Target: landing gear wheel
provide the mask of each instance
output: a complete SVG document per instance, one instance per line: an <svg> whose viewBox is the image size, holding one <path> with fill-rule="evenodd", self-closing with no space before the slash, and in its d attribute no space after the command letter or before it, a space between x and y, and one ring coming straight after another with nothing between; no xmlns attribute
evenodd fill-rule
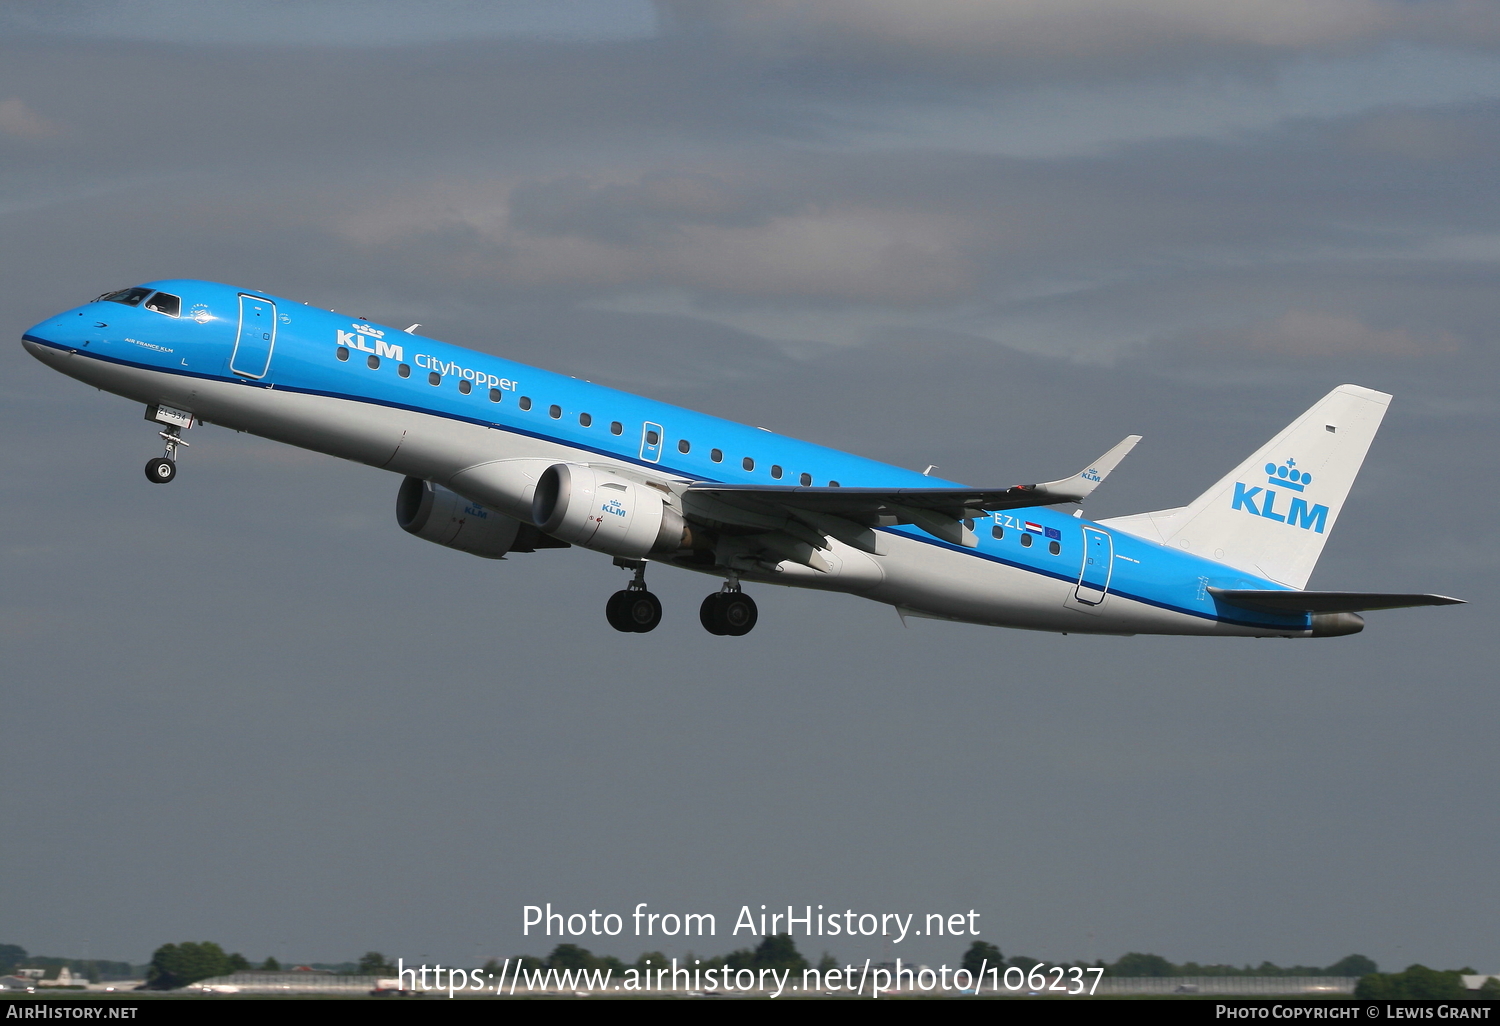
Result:
<svg viewBox="0 0 1500 1026"><path fill-rule="evenodd" d="M624 619L630 625L627 629L639 633L646 633L655 629L661 621L663 609L660 601L652 592L640 590L626 591L627 599L623 602L621 607L624 612Z"/></svg>
<svg viewBox="0 0 1500 1026"><path fill-rule="evenodd" d="M753 629L758 619L757 603L749 596L737 591L715 593L706 597L700 608L700 622L709 633L721 636L743 636Z"/></svg>
<svg viewBox="0 0 1500 1026"><path fill-rule="evenodd" d="M719 625L719 615L718 610L723 593L714 593L705 597L700 607L700 621L705 630L714 635L723 635L724 632Z"/></svg>
<svg viewBox="0 0 1500 1026"><path fill-rule="evenodd" d="M635 628L628 618L626 606L632 595L629 591L622 590L611 595L606 605L606 618L611 627L621 632L634 632Z"/></svg>
<svg viewBox="0 0 1500 1026"><path fill-rule="evenodd" d="M739 592L723 593L717 612L723 634L730 636L742 636L748 634L754 627L758 619L758 610L755 602L750 596Z"/></svg>
<svg viewBox="0 0 1500 1026"><path fill-rule="evenodd" d="M158 457L149 460L145 466L145 472L147 479L154 483L164 484L172 481L176 474L176 465L173 460L165 457Z"/></svg>

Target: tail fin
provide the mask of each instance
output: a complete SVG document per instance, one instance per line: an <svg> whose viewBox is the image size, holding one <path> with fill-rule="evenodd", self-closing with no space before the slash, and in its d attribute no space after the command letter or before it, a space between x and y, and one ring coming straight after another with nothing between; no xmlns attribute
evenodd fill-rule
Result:
<svg viewBox="0 0 1500 1026"><path fill-rule="evenodd" d="M1336 388L1244 462L1187 506L1102 521L1115 529L1180 548L1297 589L1305 587L1388 406L1391 395L1347 383Z"/></svg>

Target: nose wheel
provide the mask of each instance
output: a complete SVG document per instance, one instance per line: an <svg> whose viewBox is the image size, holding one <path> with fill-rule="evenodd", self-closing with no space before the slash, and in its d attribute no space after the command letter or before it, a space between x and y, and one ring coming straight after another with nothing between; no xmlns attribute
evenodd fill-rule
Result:
<svg viewBox="0 0 1500 1026"><path fill-rule="evenodd" d="M613 593L606 605L606 619L613 628L623 633L646 633L655 629L661 621L663 610L660 600L646 588L644 578L645 562L617 560L615 564L634 571L634 578L626 589Z"/></svg>
<svg viewBox="0 0 1500 1026"><path fill-rule="evenodd" d="M181 428L176 424L170 424L157 434L165 442L165 451L163 456L149 460L144 468L147 479L153 483L162 484L171 482L176 477L176 456L178 447L190 447L180 434Z"/></svg>
<svg viewBox="0 0 1500 1026"><path fill-rule="evenodd" d="M709 633L720 636L743 636L753 629L758 619L758 609L753 599L739 590L737 582L725 586L726 590L707 596L700 607L700 622Z"/></svg>
<svg viewBox="0 0 1500 1026"><path fill-rule="evenodd" d="M176 477L176 464L174 460L166 457L157 457L148 461L145 467L145 473L148 480L154 483L168 483Z"/></svg>

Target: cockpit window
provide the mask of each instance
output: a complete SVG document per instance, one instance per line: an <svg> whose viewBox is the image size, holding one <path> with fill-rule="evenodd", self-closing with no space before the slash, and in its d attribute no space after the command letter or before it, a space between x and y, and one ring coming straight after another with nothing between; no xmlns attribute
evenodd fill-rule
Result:
<svg viewBox="0 0 1500 1026"><path fill-rule="evenodd" d="M177 296L162 292L156 292L145 305L146 309L176 318L180 315L181 299Z"/></svg>
<svg viewBox="0 0 1500 1026"><path fill-rule="evenodd" d="M146 288L136 287L108 293L102 295L95 301L103 301L120 303L129 306L137 306L153 291Z"/></svg>

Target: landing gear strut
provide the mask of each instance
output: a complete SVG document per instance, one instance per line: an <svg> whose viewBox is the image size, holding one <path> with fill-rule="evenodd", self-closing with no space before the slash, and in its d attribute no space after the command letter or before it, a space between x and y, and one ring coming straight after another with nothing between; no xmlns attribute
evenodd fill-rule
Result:
<svg viewBox="0 0 1500 1026"><path fill-rule="evenodd" d="M149 460L145 467L146 478L152 482L164 484L172 481L176 475L176 464L175 457L178 446L187 447L191 444L180 438L180 428L174 424L157 433L165 441L165 451L163 456Z"/></svg>
<svg viewBox="0 0 1500 1026"><path fill-rule="evenodd" d="M613 593L606 605L606 617L610 625L618 631L626 633L646 633L656 628L662 619L662 604L654 594L647 590L644 578L646 562L616 559L616 565L634 571L634 577L626 589Z"/></svg>
<svg viewBox="0 0 1500 1026"><path fill-rule="evenodd" d="M721 636L743 636L753 629L758 619L757 605L750 596L741 592L737 577L731 577L720 592L708 595L700 606L700 622L709 633Z"/></svg>

